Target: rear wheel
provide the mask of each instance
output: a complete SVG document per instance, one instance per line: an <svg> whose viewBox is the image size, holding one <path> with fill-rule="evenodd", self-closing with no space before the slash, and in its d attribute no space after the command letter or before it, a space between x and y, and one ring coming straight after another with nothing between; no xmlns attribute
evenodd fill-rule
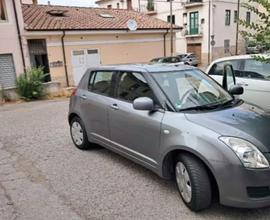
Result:
<svg viewBox="0 0 270 220"><path fill-rule="evenodd" d="M91 147L91 143L89 143L87 135L84 124L83 124L82 120L78 117L74 117L71 121L70 126L70 131L72 139L73 142L76 147L82 150L85 150L90 148Z"/></svg>
<svg viewBox="0 0 270 220"><path fill-rule="evenodd" d="M209 176L203 163L194 157L187 154L180 154L177 159L175 166L175 175L178 188L181 197L184 203L193 211L199 211L208 208L211 204L212 193L211 190L211 184Z"/></svg>

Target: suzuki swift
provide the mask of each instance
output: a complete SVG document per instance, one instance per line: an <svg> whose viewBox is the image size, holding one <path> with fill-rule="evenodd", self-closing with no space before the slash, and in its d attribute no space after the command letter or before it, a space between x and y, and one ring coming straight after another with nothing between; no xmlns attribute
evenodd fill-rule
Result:
<svg viewBox="0 0 270 220"><path fill-rule="evenodd" d="M269 166L270 156L270 114L259 107L245 102L234 97L243 93L243 88L234 86L227 91L221 87L218 83L196 68L188 66L126 65L128 66L110 66L87 70L71 97L68 117L72 140L78 149L86 149L96 144L103 146L153 171L163 178L175 180L182 200L193 212L208 208L211 204L216 197L221 204L235 207L250 208L264 207L270 205L270 170ZM225 80L230 82L230 68L224 70L227 76Z"/></svg>

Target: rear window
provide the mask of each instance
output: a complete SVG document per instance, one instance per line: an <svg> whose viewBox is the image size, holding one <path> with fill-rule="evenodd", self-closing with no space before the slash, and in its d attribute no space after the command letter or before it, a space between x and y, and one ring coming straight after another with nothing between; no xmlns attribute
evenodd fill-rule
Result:
<svg viewBox="0 0 270 220"><path fill-rule="evenodd" d="M96 72L92 72L90 76L89 82L88 89L92 92L108 96L112 96L112 82L113 72L109 71L98 71Z"/></svg>

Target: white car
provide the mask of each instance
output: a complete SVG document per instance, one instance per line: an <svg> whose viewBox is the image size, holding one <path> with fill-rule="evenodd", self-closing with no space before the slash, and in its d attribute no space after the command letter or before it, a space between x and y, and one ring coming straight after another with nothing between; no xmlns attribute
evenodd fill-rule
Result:
<svg viewBox="0 0 270 220"><path fill-rule="evenodd" d="M233 84L241 86L244 88L244 94L240 97L244 100L248 102L253 103L270 111L270 63L263 63L254 59L254 55L240 55L242 56L223 57L225 58L218 59L211 63L205 72L208 74L223 86L225 82L224 77L224 67L227 63L233 67L233 75L230 81L226 87L230 88ZM262 56L268 56L266 55L259 55Z"/></svg>

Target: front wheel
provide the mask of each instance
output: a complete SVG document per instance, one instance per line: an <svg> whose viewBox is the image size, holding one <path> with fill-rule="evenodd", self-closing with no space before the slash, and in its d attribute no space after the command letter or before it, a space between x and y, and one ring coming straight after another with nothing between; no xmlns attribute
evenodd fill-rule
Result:
<svg viewBox="0 0 270 220"><path fill-rule="evenodd" d="M212 193L211 190L211 184L209 176L203 163L194 157L186 154L180 154L177 159L175 166L175 175L178 189L181 197L184 203L193 211L199 211L208 208L211 204Z"/></svg>

